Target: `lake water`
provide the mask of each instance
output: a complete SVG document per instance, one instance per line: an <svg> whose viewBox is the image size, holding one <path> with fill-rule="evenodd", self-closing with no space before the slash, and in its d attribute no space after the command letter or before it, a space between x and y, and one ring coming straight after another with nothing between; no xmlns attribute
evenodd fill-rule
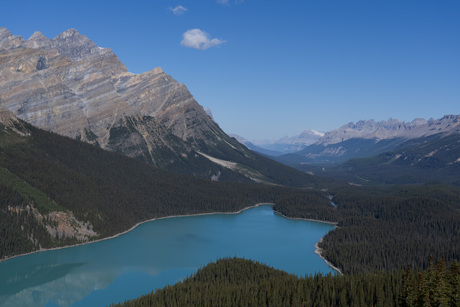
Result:
<svg viewBox="0 0 460 307"><path fill-rule="evenodd" d="M323 223L284 218L274 213L270 204L258 207L248 209L239 214L217 214L161 219L143 224L132 231L116 238L85 245L27 255L0 262L0 306L104 306L140 296L169 284L173 284L189 276L208 263L220 258L237 256L255 260L300 276L317 272L327 273L333 271L314 251L314 244L334 226Z"/></svg>

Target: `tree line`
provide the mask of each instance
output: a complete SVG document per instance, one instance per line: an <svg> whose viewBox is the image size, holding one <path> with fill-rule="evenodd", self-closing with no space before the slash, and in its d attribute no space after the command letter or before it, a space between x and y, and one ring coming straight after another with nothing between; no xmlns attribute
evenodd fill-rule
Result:
<svg viewBox="0 0 460 307"><path fill-rule="evenodd" d="M387 307L396 306L459 306L460 300L460 271L458 262L454 261L449 265L442 259L435 265L431 257L429 269L423 271L401 270L393 272L363 273L348 275L317 274L301 278L253 261L237 258L219 260L206 266L185 280L143 296L137 299L115 305L111 307L152 306L383 306Z"/></svg>
<svg viewBox="0 0 460 307"><path fill-rule="evenodd" d="M346 187L334 188L329 191L333 196L334 207L319 195L313 203L305 196L292 194L279 200L274 208L283 214L289 216L325 220L337 223L337 229L328 233L319 245L323 250L323 255L344 273L371 272L386 270L399 270L408 264L417 269L426 269L429 265L428 261L430 254L439 259L443 255L448 261L459 260L460 254L460 188L437 183L414 186L364 187Z"/></svg>

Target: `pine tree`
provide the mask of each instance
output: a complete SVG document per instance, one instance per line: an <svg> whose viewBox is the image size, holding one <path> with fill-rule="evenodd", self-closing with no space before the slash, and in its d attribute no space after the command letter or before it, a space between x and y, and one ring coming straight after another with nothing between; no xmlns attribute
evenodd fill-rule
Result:
<svg viewBox="0 0 460 307"><path fill-rule="evenodd" d="M410 265L407 265L404 276L403 277L403 282L401 294L401 305L404 306L411 307L416 306L417 295L415 286L414 285L414 277Z"/></svg>
<svg viewBox="0 0 460 307"><path fill-rule="evenodd" d="M449 296L449 285L447 282L445 274L445 260L443 256L436 264L435 275L435 290L433 298L433 305L438 306L448 306Z"/></svg>

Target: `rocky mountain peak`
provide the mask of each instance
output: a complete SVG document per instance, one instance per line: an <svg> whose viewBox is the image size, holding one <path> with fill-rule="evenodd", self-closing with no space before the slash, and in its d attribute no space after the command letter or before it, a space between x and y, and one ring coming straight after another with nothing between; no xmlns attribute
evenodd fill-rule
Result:
<svg viewBox="0 0 460 307"><path fill-rule="evenodd" d="M8 29L4 27L0 27L0 43L6 41L10 36L11 38L12 34Z"/></svg>
<svg viewBox="0 0 460 307"><path fill-rule="evenodd" d="M454 133L459 133L460 131L460 115L446 115L441 118L442 119L431 121L429 121L426 125L428 130L432 132L431 134L435 133L439 133L446 132L449 134Z"/></svg>
<svg viewBox="0 0 460 307"><path fill-rule="evenodd" d="M24 46L28 48L37 49L46 49L46 48L50 49L51 45L51 44L47 37L42 33L38 31L36 31L30 36L28 40L24 42Z"/></svg>
<svg viewBox="0 0 460 307"><path fill-rule="evenodd" d="M29 38L28 41L34 40L37 41L47 40L47 38L42 32L38 31L34 32Z"/></svg>
<svg viewBox="0 0 460 307"><path fill-rule="evenodd" d="M24 39L20 36L15 36L6 28L1 26L0 31L0 50L5 50L19 47L24 41Z"/></svg>
<svg viewBox="0 0 460 307"><path fill-rule="evenodd" d="M313 136L315 136L320 137L325 135L323 134L325 133L321 132L311 129L307 129L300 133L299 137L301 138L305 138Z"/></svg>
<svg viewBox="0 0 460 307"><path fill-rule="evenodd" d="M96 56L106 53L112 54L111 50L98 47L93 41L89 39L84 35L80 34L77 30L73 29L69 29L56 36L55 38L51 40L51 45L61 54L69 58L70 60L75 61L81 60L89 57Z"/></svg>
<svg viewBox="0 0 460 307"><path fill-rule="evenodd" d="M76 37L76 36L80 37L84 37L87 38L85 36L80 34L76 29L72 28L65 31L58 35L55 39L65 39L71 37Z"/></svg>
<svg viewBox="0 0 460 307"><path fill-rule="evenodd" d="M423 118L417 118L415 119L406 125L411 126L413 127L427 124L427 120ZM432 117L430 120L434 121L433 120Z"/></svg>

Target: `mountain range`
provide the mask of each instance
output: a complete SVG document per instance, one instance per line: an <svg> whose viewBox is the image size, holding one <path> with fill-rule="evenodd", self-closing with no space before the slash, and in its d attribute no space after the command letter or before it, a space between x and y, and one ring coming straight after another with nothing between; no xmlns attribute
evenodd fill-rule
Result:
<svg viewBox="0 0 460 307"><path fill-rule="evenodd" d="M407 141L436 135L440 137L452 134L456 134L460 133L460 115L447 115L439 119L429 119L431 120L417 119L407 123L396 119L390 119L386 121L362 120L356 123L351 122L337 129L327 132L314 143L297 152L276 157L277 160L290 165L311 164L316 165L333 164L342 163L350 159L369 157L398 148Z"/></svg>
<svg viewBox="0 0 460 307"><path fill-rule="evenodd" d="M269 183L305 187L309 185L311 178L299 172L254 153L226 134L222 130L198 103L184 85L176 81L159 67L141 74L131 74L110 48L102 48L73 28L49 40L42 33L36 32L27 40L13 34L5 28L0 28L0 106L12 111L17 117L37 127L96 145L104 149L121 153L166 170L198 176L214 180Z"/></svg>
<svg viewBox="0 0 460 307"><path fill-rule="evenodd" d="M214 121L209 109L205 110L193 97L184 84L179 83L158 67L141 74L131 74L110 48L102 48L73 28L50 39L36 31L28 40L14 35L5 28L0 28L0 106L11 111L19 118L37 127L79 140L138 159L146 163L169 171L222 181L252 182L307 187L315 186L318 179L304 173L320 174L314 166L338 165L352 159L373 157L377 155L407 148L431 136L435 138L459 133L459 115L447 115L440 119L416 119L410 122L403 122L393 118L386 121L363 120L356 123L351 122L338 129L323 133L308 129L293 138L286 137L273 142L249 142L235 135L240 142L226 134ZM265 156L272 156L280 164ZM284 165L296 167L300 172Z"/></svg>
<svg viewBox="0 0 460 307"><path fill-rule="evenodd" d="M317 175L338 178L356 184L409 184L426 182L438 180L456 185L460 185L458 174L460 163L460 115L447 115L439 119L416 119L408 123L393 119L377 122L373 120L361 121L344 125L338 129L327 132L315 143L297 152L273 157L276 160L308 173Z"/></svg>
<svg viewBox="0 0 460 307"><path fill-rule="evenodd" d="M276 140L258 140L250 141L241 136L235 135L231 135L234 137L241 143L248 147L250 149L268 156L279 156L288 153L296 152L301 150L307 146L312 144L319 140L324 134L315 130L310 129L306 129L298 135L291 137L286 136L280 139Z"/></svg>

